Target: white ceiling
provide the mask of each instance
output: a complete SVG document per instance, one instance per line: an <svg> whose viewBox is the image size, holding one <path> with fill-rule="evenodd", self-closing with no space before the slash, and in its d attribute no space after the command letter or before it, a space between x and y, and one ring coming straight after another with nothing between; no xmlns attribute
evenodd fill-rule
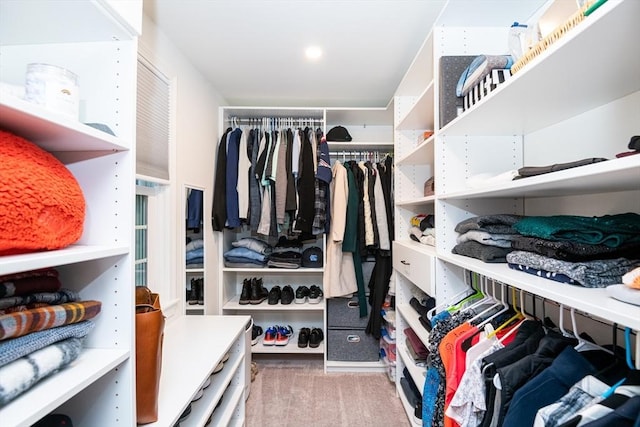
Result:
<svg viewBox="0 0 640 427"><path fill-rule="evenodd" d="M144 0L145 12L231 105L268 106L385 107L389 101L444 5L443 0L163 0ZM310 44L323 48L323 56L316 63L305 59L304 50Z"/></svg>
<svg viewBox="0 0 640 427"><path fill-rule="evenodd" d="M231 105L317 107L386 107L415 56L434 24L463 26L473 25L509 27L513 21L525 22L547 0L144 0L144 11ZM323 48L323 57L318 62L309 62L304 55L305 48L311 44Z"/></svg>

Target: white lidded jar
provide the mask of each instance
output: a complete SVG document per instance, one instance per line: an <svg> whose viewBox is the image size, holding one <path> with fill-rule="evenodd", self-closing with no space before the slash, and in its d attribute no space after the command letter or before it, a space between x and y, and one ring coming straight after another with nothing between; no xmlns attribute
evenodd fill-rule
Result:
<svg viewBox="0 0 640 427"><path fill-rule="evenodd" d="M64 68L54 65L39 63L32 63L27 65L25 92L25 100L42 106L46 108L72 117L78 120L79 116L79 93L78 78L76 74Z"/></svg>

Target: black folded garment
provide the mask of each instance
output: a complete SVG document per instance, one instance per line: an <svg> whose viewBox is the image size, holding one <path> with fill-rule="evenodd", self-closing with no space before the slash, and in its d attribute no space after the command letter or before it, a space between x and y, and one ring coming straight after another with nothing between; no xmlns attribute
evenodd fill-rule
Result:
<svg viewBox="0 0 640 427"><path fill-rule="evenodd" d="M276 263L284 263L297 265L299 268L302 264L302 254L293 250L292 251L274 252L269 256L269 262Z"/></svg>
<svg viewBox="0 0 640 427"><path fill-rule="evenodd" d="M570 241L553 241L536 237L522 236L515 236L511 243L512 249L536 253L547 257L570 262L590 261L594 260L603 259L627 258L632 259L636 258L640 252L640 243L626 243L616 247L611 247L600 244L589 244Z"/></svg>
<svg viewBox="0 0 640 427"><path fill-rule="evenodd" d="M422 316L427 314L429 310L435 307L435 299L431 297L427 298L426 304L421 304L416 297L412 297L410 301L410 305L414 308L419 315Z"/></svg>
<svg viewBox="0 0 640 427"><path fill-rule="evenodd" d="M535 176L557 171L568 169L600 162L608 160L605 158L587 158L571 162L555 164L540 167L528 166L518 169L518 176L514 178L514 180L532 176Z"/></svg>
<svg viewBox="0 0 640 427"><path fill-rule="evenodd" d="M510 248L500 248L500 247L484 245L475 241L467 241L458 244L452 249L452 253L474 258L479 259L486 263L506 263L506 255L514 250Z"/></svg>
<svg viewBox="0 0 640 427"><path fill-rule="evenodd" d="M422 315L424 316L420 316L419 320L422 326L429 332L431 332L432 328L432 324L430 320L431 319L428 319L427 315Z"/></svg>

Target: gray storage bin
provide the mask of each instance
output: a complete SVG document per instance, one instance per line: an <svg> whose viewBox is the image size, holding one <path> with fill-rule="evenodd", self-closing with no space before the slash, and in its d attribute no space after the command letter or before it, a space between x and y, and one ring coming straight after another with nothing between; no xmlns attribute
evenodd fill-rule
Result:
<svg viewBox="0 0 640 427"><path fill-rule="evenodd" d="M362 329L366 328L369 319L371 308L372 307L368 306L367 316L360 319L360 310L357 296L349 298L333 298L327 299L327 323L329 328L341 328Z"/></svg>
<svg viewBox="0 0 640 427"><path fill-rule="evenodd" d="M329 329L327 336L327 359L334 361L379 361L379 340L369 335L365 334L364 330L350 329Z"/></svg>

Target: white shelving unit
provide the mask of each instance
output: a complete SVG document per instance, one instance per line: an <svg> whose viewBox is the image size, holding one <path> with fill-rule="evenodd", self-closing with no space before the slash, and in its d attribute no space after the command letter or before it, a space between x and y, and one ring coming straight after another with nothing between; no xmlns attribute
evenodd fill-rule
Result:
<svg viewBox="0 0 640 427"><path fill-rule="evenodd" d="M377 362L344 362L327 360L327 334L326 301L316 304L298 304L294 302L289 305L268 305L267 301L257 305L240 305L238 302L244 280L256 277L261 277L266 288L270 289L276 285L280 286L291 285L294 291L301 285L317 285L321 287L324 268L305 268L293 269L271 268L224 268L222 254L231 248L231 242L241 237L250 235L248 231L226 230L222 233L217 233L219 257L221 261L218 280L220 293L220 313L225 314L242 314L251 316L255 325L260 325L264 330L271 325L291 325L295 333L287 346L264 346L261 339L257 344L251 347L251 352L257 354L311 354L324 355L325 370L384 370L384 364ZM231 116L241 119L268 117L314 119L317 126L321 127L325 134L333 127L340 125L346 127L354 140L347 142L328 141L332 160L352 159L358 153L386 153L393 151L393 112L391 104L388 108L297 108L275 107L220 107L220 136L230 123ZM301 327L323 328L325 338L319 348L297 348L298 333ZM319 246L325 251L324 237L320 237L316 242L305 246Z"/></svg>
<svg viewBox="0 0 640 427"><path fill-rule="evenodd" d="M450 253L456 242L455 225L466 218L495 213L512 213L526 215L599 215L632 212L640 213L640 157L615 158L615 154L626 151L630 136L640 133L636 120L640 113L640 92L639 55L628 55L638 47L631 41L640 38L640 31L632 20L640 14L640 3L630 0L609 0L597 10L483 100L441 128L437 128L439 109L437 98L427 98L427 93L439 94L439 57L506 53L508 28L498 27L499 18L526 20L543 2L514 2L502 5L493 17L481 17L475 13L459 14L468 7L484 7L490 2L449 1L395 95L396 209L396 240L394 248L394 267L397 271L396 294L398 331L410 326L424 342L429 337L408 301L416 288L435 296L438 304L446 303L465 288L464 271L473 271L518 289L576 310L598 320L640 330L640 308L610 298L604 289L592 289L562 284L513 270L504 264L492 264ZM611 160L591 165L475 189L467 184L468 178L481 173L497 174L522 167L566 162L589 157L604 157ZM436 248L426 248L407 239L408 220L417 213L430 213L436 216ZM415 379L412 363L406 351L398 345L397 373L407 366ZM421 197L423 181L435 174L436 194L432 197ZM434 267L428 282L414 270L415 263ZM597 329L595 323L582 317L579 330ZM434 130L434 136L420 143L420 136L424 130ZM409 420L413 423L413 411L403 399ZM640 347L636 341L634 347L637 354Z"/></svg>
<svg viewBox="0 0 640 427"><path fill-rule="evenodd" d="M79 121L3 93L0 97L0 128L27 139L53 154L70 170L82 188L86 203L86 214L82 236L77 243L61 250L0 257L0 275L54 266L59 272L63 286L79 292L81 299L102 301L101 313L94 319L96 326L85 341L85 347L79 358L66 368L34 385L0 410L0 422L6 426L29 426L52 411L68 414L77 425L132 425L135 421L135 384L133 282L135 151L135 96L137 39L142 11L142 1L131 1L124 7L118 7L116 1L61 1L1 2L0 10L0 82L23 86L27 64L37 62L54 64L71 70L79 76L81 107ZM86 122L103 123L113 130L114 136L87 126Z"/></svg>

